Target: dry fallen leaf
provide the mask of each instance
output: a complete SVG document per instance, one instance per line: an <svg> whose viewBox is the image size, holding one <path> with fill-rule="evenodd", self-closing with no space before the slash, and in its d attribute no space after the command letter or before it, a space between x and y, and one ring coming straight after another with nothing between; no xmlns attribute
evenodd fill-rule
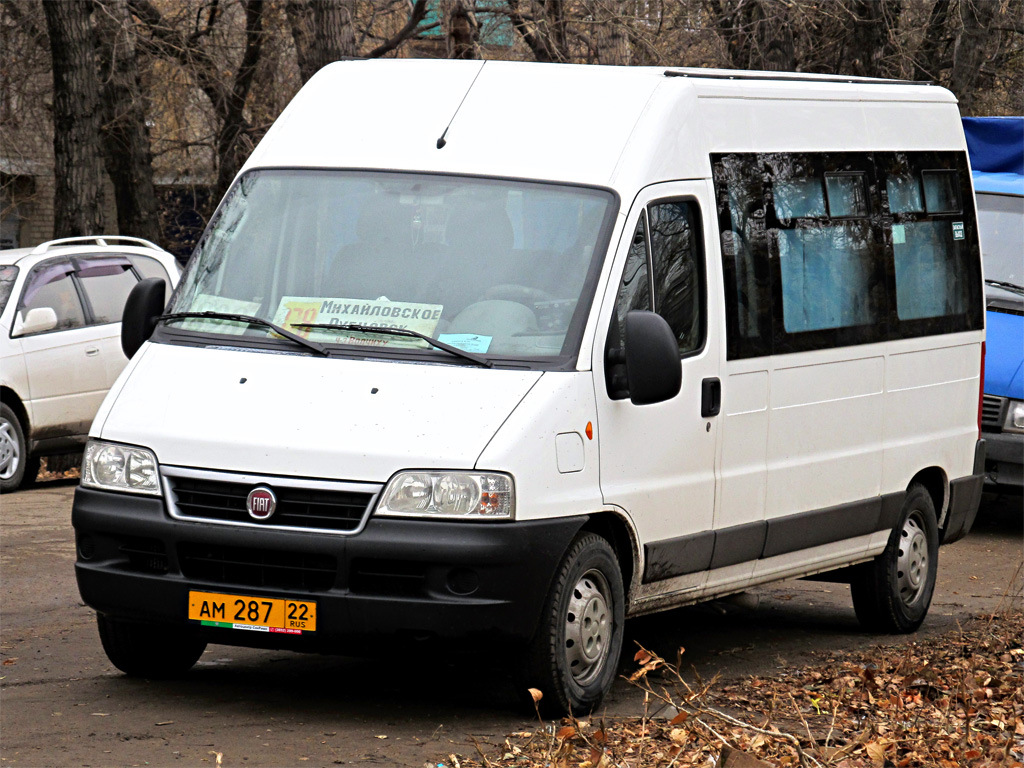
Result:
<svg viewBox="0 0 1024 768"><path fill-rule="evenodd" d="M533 688L529 688L528 690L532 699L535 704L540 702L543 697L543 693L539 689Z"/></svg>

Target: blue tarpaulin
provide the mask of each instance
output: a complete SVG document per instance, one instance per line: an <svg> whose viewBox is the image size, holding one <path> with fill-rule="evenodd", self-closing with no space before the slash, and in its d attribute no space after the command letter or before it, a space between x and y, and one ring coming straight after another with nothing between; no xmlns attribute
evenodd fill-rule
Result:
<svg viewBox="0 0 1024 768"><path fill-rule="evenodd" d="M1024 115L1013 117L966 117L962 119L969 152L972 170L993 173L1010 173L1024 175Z"/></svg>
<svg viewBox="0 0 1024 768"><path fill-rule="evenodd" d="M976 191L1006 194L1024 194L1024 116L1008 117L964 117L963 123Z"/></svg>

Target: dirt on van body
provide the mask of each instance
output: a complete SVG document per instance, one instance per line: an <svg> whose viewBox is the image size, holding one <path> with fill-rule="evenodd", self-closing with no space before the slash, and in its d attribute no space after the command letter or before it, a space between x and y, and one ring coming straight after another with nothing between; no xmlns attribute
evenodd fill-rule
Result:
<svg viewBox="0 0 1024 768"><path fill-rule="evenodd" d="M475 742L495 761L512 733L538 733L536 718L520 708L507 672L508 661L481 648L474 657L442 657L409 651L370 660L211 646L188 677L170 682L126 678L109 663L100 647L93 612L81 603L73 574L74 550L70 513L74 481L55 481L0 498L0 765L45 766L171 765L248 766L372 764L392 766L454 765L449 754L481 761ZM687 608L629 621L621 671L626 677L638 669L637 644L673 663L682 645L688 682L720 676L713 690L750 699L752 710L737 706L733 714L762 725L769 687L779 683L775 712L782 712L791 692L799 703L782 729L808 740L794 712L813 717L813 736L824 738L828 730L806 693L814 694L823 713L836 702L859 706L856 696L868 691L879 709L883 700L858 671L875 663L874 680L890 696L903 697L908 686L926 699L931 689L954 692L952 678L895 683L907 669L887 666L886 659L924 659L924 644L935 640L938 648L965 648L958 638L976 638L973 617L1019 610L1024 517L1020 498L987 499L971 536L940 551L939 581L929 617L917 634L896 638L867 634L858 628L845 585L794 580L753 590L746 601ZM636 728L646 713L643 691L622 678L590 724L620 719ZM980 742L996 718L1014 730L1013 720L989 708L973 719L967 737ZM971 673L993 707L1006 688ZM993 679L1011 685L1013 669L993 666ZM949 666L958 655L935 656L932 666ZM848 760L868 756L866 741ZM633 756L622 755L622 764L641 764ZM800 677L818 672L822 679Z"/></svg>

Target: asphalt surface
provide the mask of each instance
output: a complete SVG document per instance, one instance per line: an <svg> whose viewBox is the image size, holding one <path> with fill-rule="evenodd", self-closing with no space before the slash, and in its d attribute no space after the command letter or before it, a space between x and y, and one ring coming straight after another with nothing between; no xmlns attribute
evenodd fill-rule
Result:
<svg viewBox="0 0 1024 768"><path fill-rule="evenodd" d="M451 752L474 753L472 742L500 743L506 734L529 726L531 719L519 708L502 660L489 658L486 647L475 658L396 656L367 660L210 646L192 673L177 682L127 679L108 662L99 644L93 612L80 602L73 573L74 550L70 511L74 482L57 481L0 498L0 766L216 766L253 766L370 764L420 767ZM1021 602L1024 537L1024 505L1020 497L986 498L974 530L965 540L941 549L938 586L927 621L916 635L895 638L866 634L857 626L846 585L792 580L751 591L743 606L722 602L636 619L627 624L627 650L639 642L671 659L684 646L684 658L705 676L717 673L726 678L775 673L811 660L813 653L833 649L870 649L881 643L909 642L955 629L959 621ZM639 692L620 679L606 705L609 715L642 712ZM623 654L622 671L631 670L632 649Z"/></svg>

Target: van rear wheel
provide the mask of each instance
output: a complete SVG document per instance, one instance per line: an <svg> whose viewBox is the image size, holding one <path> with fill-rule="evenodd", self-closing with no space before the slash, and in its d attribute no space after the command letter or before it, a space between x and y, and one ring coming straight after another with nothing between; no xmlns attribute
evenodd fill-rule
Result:
<svg viewBox="0 0 1024 768"><path fill-rule="evenodd" d="M557 572L545 605L538 630L526 653L519 682L522 694L529 688L538 688L544 695L540 703L541 712L553 717L568 713L585 714L597 707L614 682L623 641L624 593L621 573L615 553L605 538L585 531L574 539Z"/></svg>
<svg viewBox="0 0 1024 768"><path fill-rule="evenodd" d="M922 623L928 611L935 586L938 554L938 537L937 520L933 500L925 487L915 483L909 488L898 523L891 534L885 550L871 562L858 567L857 573L851 582L851 593L858 620L867 630L890 633L907 633L915 631Z"/></svg>
<svg viewBox="0 0 1024 768"><path fill-rule="evenodd" d="M193 667L206 648L206 642L185 630L172 626L130 622L113 618L97 613L97 624L102 645L108 658L114 666L129 676L157 679L176 677L184 674Z"/></svg>

